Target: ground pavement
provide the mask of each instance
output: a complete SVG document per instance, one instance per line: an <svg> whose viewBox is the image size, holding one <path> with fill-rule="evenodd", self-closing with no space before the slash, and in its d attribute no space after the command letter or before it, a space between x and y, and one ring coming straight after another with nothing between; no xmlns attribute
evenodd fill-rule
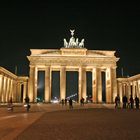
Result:
<svg viewBox="0 0 140 140"><path fill-rule="evenodd" d="M5 106L0 107L0 140L110 140L114 139L127 140L133 140L131 139L140 140L140 110L133 109L114 109L114 105L96 104L88 104L81 106L78 104L74 105L74 109L70 110L68 106L63 106L63 107L59 104L32 104L31 109L28 114L25 109L22 105L16 105L13 112L8 112Z"/></svg>

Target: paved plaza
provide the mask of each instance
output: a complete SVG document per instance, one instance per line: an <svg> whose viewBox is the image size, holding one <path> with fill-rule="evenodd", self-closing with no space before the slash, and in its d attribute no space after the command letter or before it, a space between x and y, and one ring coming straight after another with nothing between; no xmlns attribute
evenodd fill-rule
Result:
<svg viewBox="0 0 140 140"><path fill-rule="evenodd" d="M140 110L133 109L114 109L114 105L96 104L85 104L83 107L78 104L74 105L74 108L70 110L68 106L63 106L59 104L32 104L31 109L28 114L23 106L19 104L14 106L14 112L7 111L7 107L1 104L0 111L0 140L110 140L114 139L127 140L140 140Z"/></svg>

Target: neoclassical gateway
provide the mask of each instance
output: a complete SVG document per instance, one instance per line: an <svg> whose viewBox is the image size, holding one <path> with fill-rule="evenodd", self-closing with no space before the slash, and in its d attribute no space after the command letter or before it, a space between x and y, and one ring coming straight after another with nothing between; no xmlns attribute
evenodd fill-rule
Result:
<svg viewBox="0 0 140 140"><path fill-rule="evenodd" d="M67 88L66 80L66 76L67 76L66 72L71 71L78 72L78 102L82 97L86 99L87 93L87 81L86 72L92 73L92 99L94 103L103 103L102 91L103 93L102 74L103 72L105 76L105 93L106 103L113 103L116 95L120 95L121 100L124 95L125 95L129 98L131 94L134 98L136 95L140 97L140 75L124 78L116 78L116 74L117 62L120 59L115 57L115 51L90 50L86 49L84 46L84 39L80 40L74 38L74 30L70 30L71 32L71 37L68 42L65 38L64 41L64 46L59 49L31 49L31 55L27 57L30 63L29 67L30 67L29 77L25 76L18 76L1 67L0 68L0 103L8 102L9 98L12 97L14 102L24 102L24 97L29 96L31 102L37 102L38 90L38 76L40 71L45 73L44 88L44 102L50 102L52 97L52 72L59 71L60 75L60 93L60 100L65 99L66 97L66 86Z"/></svg>
<svg viewBox="0 0 140 140"><path fill-rule="evenodd" d="M86 86L87 88L86 81L86 72L90 71L91 73L92 71L92 94L93 102L101 103L102 101L102 84L101 73L105 71L106 87L106 102L108 103L112 103L114 99L114 98L117 94L116 68L116 63L119 59L114 55L116 51L105 51L89 50L85 48L84 47L84 39L82 39L79 43L78 38L76 40L73 35L74 35L74 30L71 30L71 35L72 35L68 43L65 38L64 41L64 47L63 47L59 49L31 49L31 55L27 57L30 62L30 68L29 81L28 94L32 102L36 102L37 96L38 71L45 71L45 96L44 98L45 102L50 102L51 98L51 89L52 71L60 71L60 100L66 98L66 72L69 71L77 71L78 73L78 99L79 101L82 97L86 99Z"/></svg>

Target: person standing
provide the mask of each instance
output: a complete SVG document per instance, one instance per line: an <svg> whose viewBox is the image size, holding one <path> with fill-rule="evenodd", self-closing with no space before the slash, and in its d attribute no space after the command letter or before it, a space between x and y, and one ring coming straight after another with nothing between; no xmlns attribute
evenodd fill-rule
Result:
<svg viewBox="0 0 140 140"><path fill-rule="evenodd" d="M130 108L133 109L134 107L134 101L132 95L130 97Z"/></svg>
<svg viewBox="0 0 140 140"><path fill-rule="evenodd" d="M30 108L30 103L29 105L30 100L28 96L26 96L24 100L25 100L27 112L28 112Z"/></svg>
<svg viewBox="0 0 140 140"><path fill-rule="evenodd" d="M67 106L67 98L65 98L65 106Z"/></svg>
<svg viewBox="0 0 140 140"><path fill-rule="evenodd" d="M121 107L120 106L120 98L118 94L115 98L115 108Z"/></svg>
<svg viewBox="0 0 140 140"><path fill-rule="evenodd" d="M139 109L139 99L136 95L135 99L136 109Z"/></svg>
<svg viewBox="0 0 140 140"><path fill-rule="evenodd" d="M8 102L8 107L7 105L8 109L8 110L13 111L13 103L12 98L11 96Z"/></svg>
<svg viewBox="0 0 140 140"><path fill-rule="evenodd" d="M123 108L125 108L126 110L128 100L127 99L126 95L124 95L123 98Z"/></svg>
<svg viewBox="0 0 140 140"><path fill-rule="evenodd" d="M69 108L72 109L73 109L73 102L71 98L69 100Z"/></svg>

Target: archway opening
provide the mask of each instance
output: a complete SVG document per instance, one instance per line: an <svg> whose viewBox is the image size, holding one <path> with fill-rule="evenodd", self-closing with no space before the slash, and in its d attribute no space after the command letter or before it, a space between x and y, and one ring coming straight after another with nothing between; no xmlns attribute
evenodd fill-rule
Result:
<svg viewBox="0 0 140 140"><path fill-rule="evenodd" d="M76 101L77 103L78 99L78 72L74 71L67 71L66 74L66 98L69 98L67 99L72 98L72 100Z"/></svg>
<svg viewBox="0 0 140 140"><path fill-rule="evenodd" d="M106 85L105 72L103 72L101 73L102 81L102 102L106 102Z"/></svg>
<svg viewBox="0 0 140 140"><path fill-rule="evenodd" d="M45 86L45 71L38 71L38 77L37 90L37 102L44 102Z"/></svg>
<svg viewBox="0 0 140 140"><path fill-rule="evenodd" d="M60 71L52 71L52 82L51 80L52 84L51 89L52 93L51 91L52 94L51 95L51 100L54 101L58 101L60 97Z"/></svg>
<svg viewBox="0 0 140 140"><path fill-rule="evenodd" d="M92 102L92 72L88 72L90 71L86 72L86 86L87 84L86 89L87 97L86 101L88 102Z"/></svg>

